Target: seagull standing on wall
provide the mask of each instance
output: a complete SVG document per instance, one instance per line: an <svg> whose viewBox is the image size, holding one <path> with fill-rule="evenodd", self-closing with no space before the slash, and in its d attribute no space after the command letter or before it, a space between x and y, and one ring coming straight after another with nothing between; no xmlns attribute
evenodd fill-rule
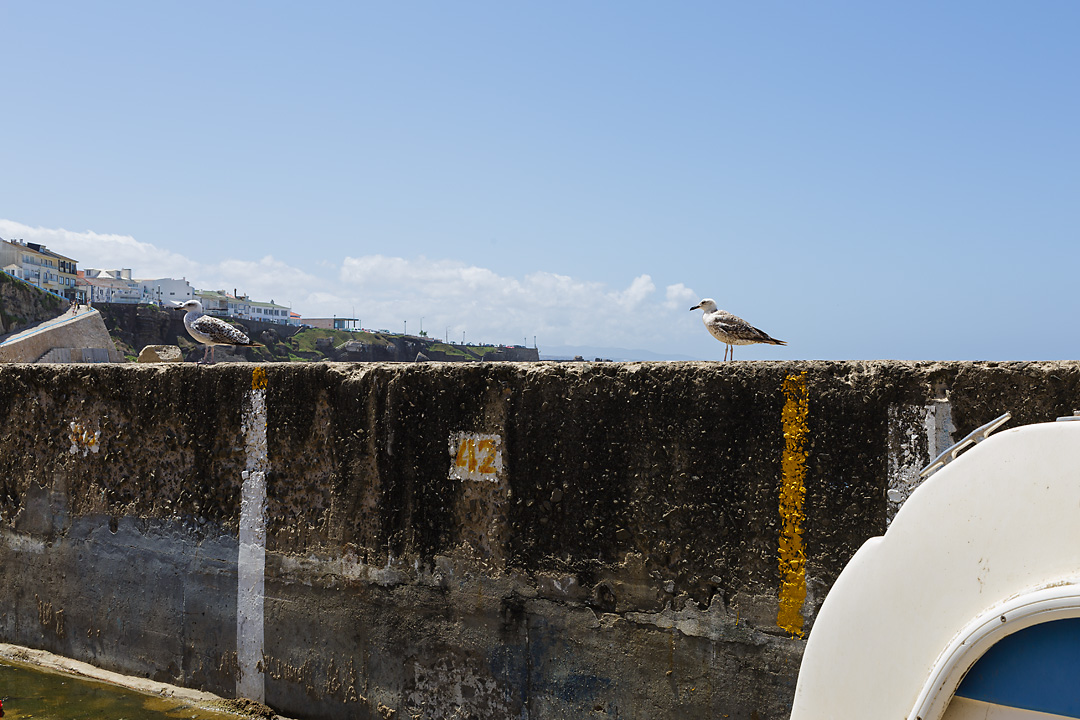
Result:
<svg viewBox="0 0 1080 720"><path fill-rule="evenodd" d="M786 345L786 342L773 338L763 331L751 325L744 320L723 310L718 309L714 300L706 298L689 310L703 309L703 322L710 333L717 339L726 344L724 360L728 360L729 350L732 361L734 345L762 344Z"/></svg>
<svg viewBox="0 0 1080 720"><path fill-rule="evenodd" d="M208 348L210 355L210 363L214 363L214 348L218 345L250 347L254 346L261 347L260 343L253 342L243 333L221 319L204 314L201 302L193 299L181 304L180 308L187 311L184 317L184 323L187 330L194 339ZM206 362L206 350L201 362Z"/></svg>

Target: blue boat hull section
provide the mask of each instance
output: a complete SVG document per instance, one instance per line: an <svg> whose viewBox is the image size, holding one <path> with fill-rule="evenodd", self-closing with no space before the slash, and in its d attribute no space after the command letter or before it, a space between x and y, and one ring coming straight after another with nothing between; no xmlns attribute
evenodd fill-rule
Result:
<svg viewBox="0 0 1080 720"><path fill-rule="evenodd" d="M1008 707L1025 709L1070 718L1080 718L1080 617L1048 622L1023 629L1002 639L980 658L965 676L956 692L957 696Z"/></svg>

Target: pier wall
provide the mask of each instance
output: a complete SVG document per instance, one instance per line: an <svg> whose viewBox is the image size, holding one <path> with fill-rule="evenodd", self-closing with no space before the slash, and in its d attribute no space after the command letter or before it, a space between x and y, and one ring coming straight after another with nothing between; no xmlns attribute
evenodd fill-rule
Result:
<svg viewBox="0 0 1080 720"><path fill-rule="evenodd" d="M787 718L806 632L838 572L863 541L880 533L917 483L918 469L950 443L1008 409L1017 424L1049 421L1080 408L1080 363L731 362L727 363L112 365L0 365L0 640L56 652L112 670L260 701L296 718Z"/></svg>

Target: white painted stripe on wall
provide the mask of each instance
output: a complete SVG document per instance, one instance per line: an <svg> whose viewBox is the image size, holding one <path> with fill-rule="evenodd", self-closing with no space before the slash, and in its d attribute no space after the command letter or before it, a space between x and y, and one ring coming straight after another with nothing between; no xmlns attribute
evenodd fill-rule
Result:
<svg viewBox="0 0 1080 720"><path fill-rule="evenodd" d="M246 470L242 472L242 488L239 533L237 616L237 650L239 673L237 684L237 696L265 703L265 679L262 661L264 652L264 589L266 517L266 473L268 466L266 435L265 381L261 388L254 382L243 420L246 450Z"/></svg>
<svg viewBox="0 0 1080 720"><path fill-rule="evenodd" d="M936 400L928 406L925 422L928 444L928 456L930 460L936 457L954 444L952 436L957 431L952 419L951 404L948 400Z"/></svg>
<svg viewBox="0 0 1080 720"><path fill-rule="evenodd" d="M896 514L907 499L924 480L919 474L928 462L953 444L952 436L956 429L952 421L951 406L949 400L936 400L925 406L893 405L888 406L888 450L887 525L891 523ZM925 451L920 445L925 441Z"/></svg>

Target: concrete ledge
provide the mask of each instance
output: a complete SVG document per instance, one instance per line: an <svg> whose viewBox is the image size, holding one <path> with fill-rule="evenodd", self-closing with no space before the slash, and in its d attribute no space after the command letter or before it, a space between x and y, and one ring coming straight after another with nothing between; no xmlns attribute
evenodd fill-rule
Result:
<svg viewBox="0 0 1080 720"><path fill-rule="evenodd" d="M0 642L0 657L9 662L101 682L142 693L171 699L182 704L170 708L171 712L199 710L213 711L212 717L221 717L220 713L228 713L232 716L243 717L266 717L271 714L209 693L104 670L93 665L45 651ZM202 717L198 712L190 715L198 720Z"/></svg>
<svg viewBox="0 0 1080 720"><path fill-rule="evenodd" d="M950 441L1010 409L1017 424L1051 420L1080 408L1080 363L712 363L127 365L0 367L1 453L9 464L0 491L0 639L73 657L108 669L232 696L242 687L282 713L308 717L644 717L784 718L789 710L804 637L838 571L866 538L881 534L896 507L917 483L918 469Z"/></svg>

